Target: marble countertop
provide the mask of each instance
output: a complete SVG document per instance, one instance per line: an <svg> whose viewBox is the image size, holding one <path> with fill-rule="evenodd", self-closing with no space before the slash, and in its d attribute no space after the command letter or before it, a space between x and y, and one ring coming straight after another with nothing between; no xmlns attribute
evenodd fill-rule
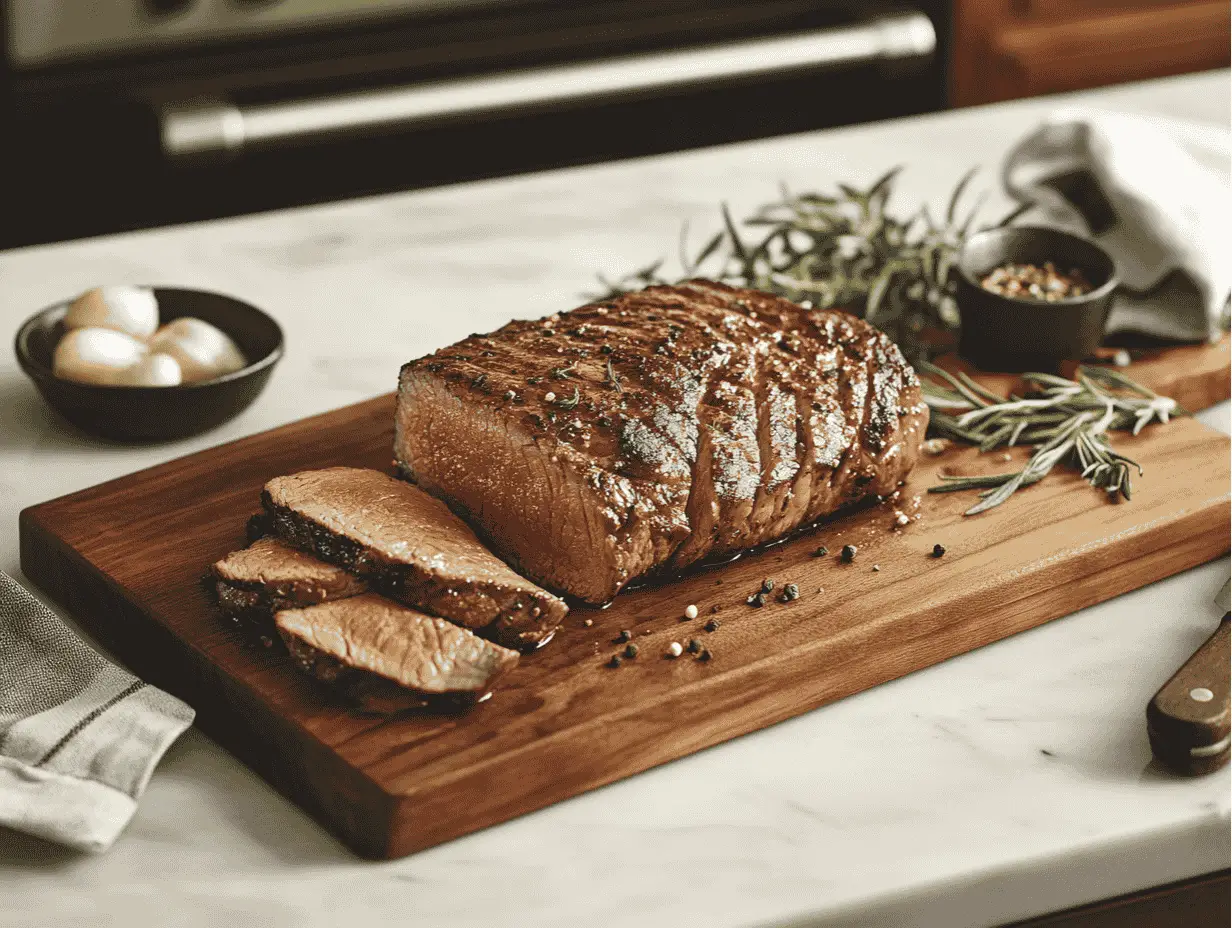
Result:
<svg viewBox="0 0 1232 928"><path fill-rule="evenodd" d="M763 731L401 861L375 865L358 859L232 757L193 729L167 753L128 831L107 855L87 857L0 830L0 925L326 925L535 926L988 926L1229 866L1229 770L1196 781L1172 778L1152 766L1142 717L1146 700L1215 627L1209 601L1229 574L1224 559ZM12 331L35 309L100 282L145 282L218 289L271 310L287 331L288 353L266 393L242 416L211 434L168 446L108 447L71 433L51 419L9 353L0 358L0 540L0 569L18 573L17 514L22 507L188 452L390 390L401 362L477 330L575 305L597 270L615 274L672 253L682 221L690 220L698 240L716 222L716 201L724 196L737 213L774 194L780 180L797 190L870 180L895 163L906 163L895 201L941 205L954 182L973 163L985 167L975 186L996 187L996 166L1010 144L1057 100L1030 101L622 163L0 253L0 331ZM1226 127L1229 117L1229 74L1216 72L1075 95L1070 100ZM1228 432L1227 403L1202 418ZM1007 206L994 194L989 216Z"/></svg>

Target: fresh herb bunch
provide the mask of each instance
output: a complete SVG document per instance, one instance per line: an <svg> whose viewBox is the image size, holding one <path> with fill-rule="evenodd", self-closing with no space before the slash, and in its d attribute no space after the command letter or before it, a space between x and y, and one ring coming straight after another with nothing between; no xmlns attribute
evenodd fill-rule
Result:
<svg viewBox="0 0 1232 928"><path fill-rule="evenodd" d="M923 393L931 411L930 432L989 450L1004 446L1034 445L1034 453L1022 470L985 476L941 476L943 483L929 492L949 492L978 489L983 500L964 514L973 516L1001 504L1016 491L1039 481L1059 462L1067 460L1094 486L1129 500L1131 493L1130 471L1143 472L1139 464L1110 447L1107 432L1124 430L1135 435L1154 420L1165 424L1179 409L1175 400L1154 393L1115 370L1099 367L1078 367L1077 381L1042 373L1025 373L1022 378L1034 388L1024 397L1001 397L982 387L963 373L953 375L925 362L923 372L946 383L948 388L926 380Z"/></svg>
<svg viewBox="0 0 1232 928"><path fill-rule="evenodd" d="M971 227L979 204L960 215L960 203L975 171L968 172L954 188L942 221L936 221L925 207L902 219L887 209L900 167L895 167L863 191L841 183L834 194L782 192L782 197L737 225L726 206L722 207L723 227L694 255L689 254L686 225L681 234L682 278L701 276L775 293L806 306L846 308L884 330L913 361L930 356L941 335L955 331L959 322L951 273L958 252ZM597 297L607 298L650 285L673 282L663 275L664 259L614 281L598 277L606 291Z"/></svg>

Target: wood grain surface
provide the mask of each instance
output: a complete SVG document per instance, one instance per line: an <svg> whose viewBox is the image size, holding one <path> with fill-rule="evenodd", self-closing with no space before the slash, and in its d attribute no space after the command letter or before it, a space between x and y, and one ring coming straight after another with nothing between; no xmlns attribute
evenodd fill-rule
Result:
<svg viewBox="0 0 1232 928"><path fill-rule="evenodd" d="M1132 350L1133 360L1122 372L1158 394L1173 397L1183 409L1193 412L1202 410L1232 397L1232 338L1225 334L1220 341L1212 344L1189 345L1150 349L1140 348ZM956 354L949 354L938 360L939 365L950 371L961 370L976 377L987 386L1003 395L1019 385L1019 377L1012 374L991 374L979 372ZM1117 349L1102 348L1099 354L1110 362ZM1073 376L1075 364L1069 363L1060 371L1066 376Z"/></svg>
<svg viewBox="0 0 1232 928"><path fill-rule="evenodd" d="M296 671L285 654L246 639L213 610L201 580L210 563L244 543L244 524L266 479L296 470L340 464L390 468L394 397L386 396L217 447L25 510L20 518L22 570L145 679L184 698L198 710L198 724L363 855L376 858L404 855L535 809L766 726L1072 612L1219 556L1229 548L1229 448L1227 438L1188 418L1115 441L1147 468L1130 503L1111 503L1072 474L1059 472L983 517L963 518L974 497L964 494L926 495L938 472L982 473L1011 466L999 457L962 449L923 459L897 508L919 519L897 528L893 503L849 514L807 535L717 568L623 594L607 610L574 609L551 645L522 661L489 701L462 716L375 717L356 712L328 689ZM752 609L745 601L767 577L800 585L800 599ZM663 657L669 643L697 637L713 652L710 662ZM642 653L615 670L606 665L621 629L632 630ZM854 563L841 564L836 553L848 542L860 548ZM699 619L681 620L688 604L699 606ZM722 623L714 633L702 629L712 616ZM930 555L938 542L948 549L940 559ZM813 556L822 543L832 554Z"/></svg>

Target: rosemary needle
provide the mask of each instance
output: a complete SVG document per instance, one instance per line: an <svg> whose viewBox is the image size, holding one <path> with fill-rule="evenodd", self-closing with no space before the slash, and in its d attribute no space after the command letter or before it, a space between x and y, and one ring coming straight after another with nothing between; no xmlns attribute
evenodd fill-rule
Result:
<svg viewBox="0 0 1232 928"><path fill-rule="evenodd" d="M931 412L929 432L977 446L983 451L1020 444L1034 445L1034 452L1022 470L990 475L968 476L941 475L942 484L929 489L932 493L979 490L981 501L964 514L973 516L1001 504L1018 490L1042 480L1059 462L1068 461L1095 487L1104 489L1109 495L1131 499L1131 469L1143 473L1136 461L1112 449L1107 436L1110 431L1126 431L1136 435L1153 420L1164 424L1181 410L1173 399L1156 394L1117 371L1098 367L1079 367L1076 381L1044 373L1027 373L1022 376L1031 389L1026 397L999 397L962 373L952 374L923 361L920 369L935 380L924 382L924 393Z"/></svg>
<svg viewBox="0 0 1232 928"><path fill-rule="evenodd" d="M927 355L935 341L928 332L954 332L959 322L952 271L959 250L972 225L978 204L959 215L962 198L974 172L967 173L954 188L943 219L935 220L925 208L908 213L891 210L888 205L900 167L891 169L864 190L840 183L833 193L791 193L784 189L780 200L766 205L742 221L735 220L726 206L720 207L721 229L691 256L683 229L681 239L682 278L699 276L774 293L810 308L840 307L860 315L889 334L911 360ZM606 299L647 286L674 282L660 261L612 281L599 276L604 292L590 296Z"/></svg>

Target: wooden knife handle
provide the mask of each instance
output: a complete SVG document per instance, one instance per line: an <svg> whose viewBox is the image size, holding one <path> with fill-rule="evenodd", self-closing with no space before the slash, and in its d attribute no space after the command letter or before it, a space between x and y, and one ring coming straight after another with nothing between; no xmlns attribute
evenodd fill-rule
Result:
<svg viewBox="0 0 1232 928"><path fill-rule="evenodd" d="M1229 615L1225 614L1214 634L1155 695L1147 707L1147 726L1152 750L1160 762L1179 773L1197 775L1215 771L1228 762L1230 738L1229 674L1230 646Z"/></svg>

